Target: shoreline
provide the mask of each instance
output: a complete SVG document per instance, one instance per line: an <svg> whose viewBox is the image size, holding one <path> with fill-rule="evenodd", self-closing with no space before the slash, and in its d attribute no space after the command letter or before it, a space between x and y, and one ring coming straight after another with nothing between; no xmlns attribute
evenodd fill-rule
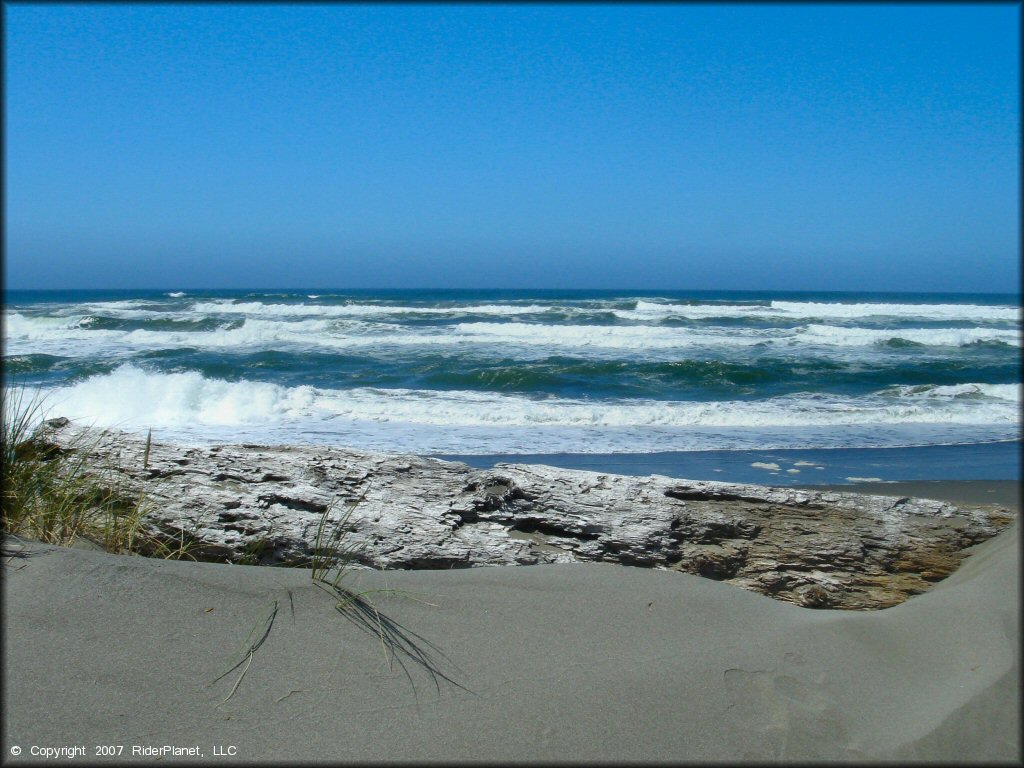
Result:
<svg viewBox="0 0 1024 768"><path fill-rule="evenodd" d="M880 482L927 482L950 479L965 481L1020 481L1023 442L1019 439L992 443L916 446L893 448L839 448L679 451L642 453L426 454L443 460L460 461L476 468L489 468L498 463L523 463L636 476L655 474L691 480L703 480L792 487L842 486L843 490L855 491L859 486Z"/></svg>
<svg viewBox="0 0 1024 768"><path fill-rule="evenodd" d="M366 453L349 449L300 446L213 445L203 447L141 440L121 432L90 451L94 462L109 468L126 495L147 499L144 532L152 548L187 548L196 559L249 564L298 565L311 561L324 526L342 536L357 565L388 570L469 568L487 565L599 562L675 570L726 581L783 601L829 609L880 609L926 591L958 568L967 548L992 537L1018 517L1015 510L991 497L958 506L925 497L906 498L888 484L877 494L851 493L849 488L802 488L695 480L680 475L623 475L519 463L476 469L466 464L413 455ZM48 422L50 440L74 439L76 429L63 419Z"/></svg>
<svg viewBox="0 0 1024 768"><path fill-rule="evenodd" d="M828 490L843 492L935 499L956 504L998 504L1014 510L1019 514L1021 510L1021 484L1015 480L969 480L948 479L944 480L929 480L899 481L883 483L861 483L846 485L821 485L795 486L812 490Z"/></svg>

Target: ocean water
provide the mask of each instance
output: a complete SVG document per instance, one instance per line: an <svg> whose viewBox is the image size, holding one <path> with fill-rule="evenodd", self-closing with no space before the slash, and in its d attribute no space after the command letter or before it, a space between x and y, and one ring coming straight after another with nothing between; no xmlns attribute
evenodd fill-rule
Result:
<svg viewBox="0 0 1024 768"><path fill-rule="evenodd" d="M5 380L43 393L50 414L192 442L325 443L374 450L441 455L611 455L680 452L870 449L1008 444L1021 438L1021 307L1018 295L587 291L311 291L9 291L4 295L3 346Z"/></svg>

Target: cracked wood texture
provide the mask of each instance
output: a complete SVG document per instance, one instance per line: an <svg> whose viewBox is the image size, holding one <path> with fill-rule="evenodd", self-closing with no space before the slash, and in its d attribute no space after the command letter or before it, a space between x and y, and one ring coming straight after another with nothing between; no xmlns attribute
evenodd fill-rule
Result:
<svg viewBox="0 0 1024 768"><path fill-rule="evenodd" d="M490 470L416 456L370 454L340 448L238 445L190 446L154 442L144 468L144 440L116 432L95 449L97 459L117 467L121 479L148 499L147 529L172 542L185 534L201 559L284 565L308 564L323 515L334 525L343 519L346 501L360 500L346 521L345 545L352 547L357 565L391 569L459 567L597 561L677 570L719 580L809 608L876 609L896 605L953 572L969 547L991 537L1013 521L1015 513L1004 507L955 505L939 501L674 479L660 476L634 477L529 465L501 464ZM40 437L61 444L74 432L62 418L48 422Z"/></svg>

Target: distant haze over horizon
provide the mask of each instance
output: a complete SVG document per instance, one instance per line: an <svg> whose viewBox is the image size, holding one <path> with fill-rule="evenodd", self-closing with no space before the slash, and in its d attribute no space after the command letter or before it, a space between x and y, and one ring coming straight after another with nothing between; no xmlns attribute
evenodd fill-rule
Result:
<svg viewBox="0 0 1024 768"><path fill-rule="evenodd" d="M447 289L888 292L1020 294L1020 5L998 4L880 5L516 5L12 4L2 6L5 34L5 188L4 273L6 289L87 289L244 290L251 286L344 286L333 290Z"/></svg>

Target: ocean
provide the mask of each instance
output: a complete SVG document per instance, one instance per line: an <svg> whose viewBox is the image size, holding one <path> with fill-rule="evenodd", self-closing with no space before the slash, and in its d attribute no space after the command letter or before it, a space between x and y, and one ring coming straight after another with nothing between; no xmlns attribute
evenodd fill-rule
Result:
<svg viewBox="0 0 1024 768"><path fill-rule="evenodd" d="M633 291L335 291L313 289L269 291L6 291L2 341L5 383L40 393L51 416L63 415L88 424L152 433L159 440L338 445L375 451L416 453L468 460L477 465L519 458L607 471L676 473L685 477L780 484L950 478L1015 479L1020 478L1021 306L1019 295Z"/></svg>

